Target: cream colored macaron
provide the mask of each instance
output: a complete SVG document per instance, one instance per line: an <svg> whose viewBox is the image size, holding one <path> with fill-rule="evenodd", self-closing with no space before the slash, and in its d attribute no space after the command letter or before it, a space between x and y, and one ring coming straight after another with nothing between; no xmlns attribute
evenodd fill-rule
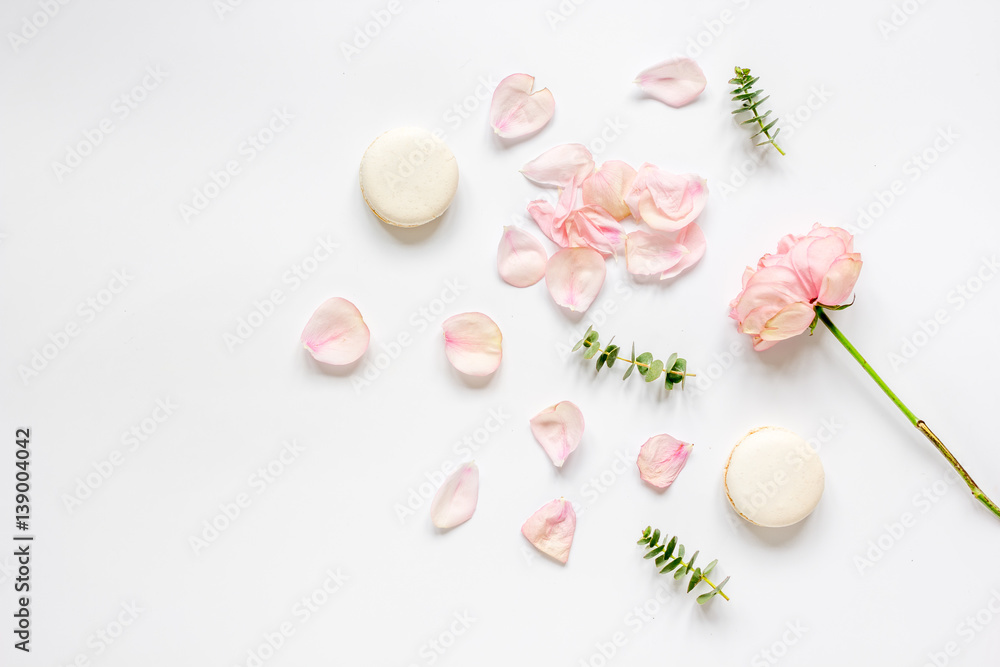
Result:
<svg viewBox="0 0 1000 667"><path fill-rule="evenodd" d="M376 138L364 153L360 168L360 187L366 203L379 218L392 225L403 227L415 227L431 221L443 214L452 202L458 186L458 169L455 157L445 143L429 131L419 128L406 127L391 130Z"/></svg>
<svg viewBox="0 0 1000 667"><path fill-rule="evenodd" d="M724 480L727 495L735 511L751 523L768 527L781 527L795 524L809 515L817 505L823 493L825 480L824 469L817 453L803 438L784 428L767 426L752 430L734 446L726 466Z"/></svg>

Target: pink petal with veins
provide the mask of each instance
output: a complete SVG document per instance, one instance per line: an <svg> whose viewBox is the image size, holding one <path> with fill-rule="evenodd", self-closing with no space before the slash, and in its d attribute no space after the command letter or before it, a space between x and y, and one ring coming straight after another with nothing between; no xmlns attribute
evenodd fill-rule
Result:
<svg viewBox="0 0 1000 667"><path fill-rule="evenodd" d="M525 287L535 284L544 276L548 256L542 244L533 236L520 228L506 225L498 248L497 261L498 272L504 281L516 287Z"/></svg>
<svg viewBox="0 0 1000 667"><path fill-rule="evenodd" d="M568 401L562 401L543 410L530 420L531 430L535 438L549 456L555 466L561 467L570 453L574 451L581 441L584 429L584 419L581 411L576 405Z"/></svg>
<svg viewBox="0 0 1000 667"><path fill-rule="evenodd" d="M567 240L570 247L589 247L604 255L617 255L617 251L625 241L625 231L619 222L609 213L600 207L592 206L586 206L570 212L564 223Z"/></svg>
<svg viewBox="0 0 1000 667"><path fill-rule="evenodd" d="M652 437L642 445L637 461L641 479L657 488L664 489L671 485L684 467L693 445L678 440L667 434L663 434Z"/></svg>
<svg viewBox="0 0 1000 667"><path fill-rule="evenodd" d="M471 312L452 316L443 322L446 354L448 359L457 370L468 375L483 376L493 373L499 366L502 356L502 334L495 322L487 316L478 312Z"/></svg>
<svg viewBox="0 0 1000 667"><path fill-rule="evenodd" d="M554 113L555 105L552 93L546 88L531 93L534 83L534 77L521 73L508 76L500 82L494 91L490 111L490 121L495 133L504 138L517 138L536 132L549 122Z"/></svg>
<svg viewBox="0 0 1000 667"><path fill-rule="evenodd" d="M437 528L448 529L459 525L469 520L474 513L477 506L479 489L479 469L474 461L465 464L446 479L433 498L430 508L432 521Z"/></svg>
<svg viewBox="0 0 1000 667"><path fill-rule="evenodd" d="M695 100L705 88L707 81L703 71L693 60L686 58L675 58L646 69L638 75L636 81L646 94L672 107L682 107Z"/></svg>
<svg viewBox="0 0 1000 667"><path fill-rule="evenodd" d="M559 251L549 258L546 270L546 283L552 297L557 304L573 311L586 311L600 292L606 276L606 262L600 253L590 248L566 248Z"/></svg>
<svg viewBox="0 0 1000 667"><path fill-rule="evenodd" d="M630 211L625 201L625 197L630 190L637 173L635 169L621 161L614 160L603 163L599 169L584 180L581 185L584 204L597 206L605 210L619 221L630 215Z"/></svg>
<svg viewBox="0 0 1000 667"><path fill-rule="evenodd" d="M327 364L338 365L350 364L360 358L369 347L370 333L358 309L348 300L336 296L321 304L310 318L301 334L301 342L316 360Z"/></svg>
<svg viewBox="0 0 1000 667"><path fill-rule="evenodd" d="M560 498L547 503L528 518L521 528L521 532L538 550L563 564L567 562L572 544L576 526L576 515L571 503L564 498Z"/></svg>
<svg viewBox="0 0 1000 667"><path fill-rule="evenodd" d="M595 165L593 158L589 150L583 144L562 144L546 151L533 160L523 166L521 173L530 180L540 185L566 188L582 181L593 173Z"/></svg>
<svg viewBox="0 0 1000 667"><path fill-rule="evenodd" d="M678 232L651 232L637 231L629 234L626 241L626 259L629 272L638 275L652 275L659 274L661 280L674 277L695 264L703 257L706 247L705 235L696 223L691 223Z"/></svg>

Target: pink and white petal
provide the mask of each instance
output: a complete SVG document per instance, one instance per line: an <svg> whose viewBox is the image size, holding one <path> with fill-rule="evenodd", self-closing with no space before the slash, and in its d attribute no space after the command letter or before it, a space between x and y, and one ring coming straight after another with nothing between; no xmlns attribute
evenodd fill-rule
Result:
<svg viewBox="0 0 1000 667"><path fill-rule="evenodd" d="M530 180L540 185L565 188L581 182L593 173L595 165L593 158L590 152L584 145L575 143L559 145L546 151L522 167L521 173Z"/></svg>
<svg viewBox="0 0 1000 667"><path fill-rule="evenodd" d="M544 277L548 256L542 244L533 236L527 232L515 226L505 226L503 234L498 248L497 261L498 272L504 281L516 287L525 287L535 284Z"/></svg>
<svg viewBox="0 0 1000 667"><path fill-rule="evenodd" d="M459 525L469 520L473 515L477 506L479 489L479 469L473 460L461 466L458 470L448 477L437 491L432 500L430 508L432 521L437 528L448 529Z"/></svg>
<svg viewBox="0 0 1000 667"><path fill-rule="evenodd" d="M768 341L764 340L758 335L752 336L753 347L755 351L762 351L766 350L775 345L779 341Z"/></svg>
<svg viewBox="0 0 1000 667"><path fill-rule="evenodd" d="M555 466L561 467L570 453L574 451L581 441L584 429L584 417L578 406L568 401L562 401L543 410L530 420L531 430L536 440L546 452Z"/></svg>
<svg viewBox="0 0 1000 667"><path fill-rule="evenodd" d="M465 374L476 376L483 376L491 374L498 368L502 358L502 335L500 329L490 317L478 312L469 312L453 316L444 321L442 325L444 333L447 358L456 369Z"/></svg>
<svg viewBox="0 0 1000 667"><path fill-rule="evenodd" d="M638 74L636 81L646 94L672 107L681 107L695 100L706 87L707 82L704 72L694 61L688 58L675 58L649 68Z"/></svg>
<svg viewBox="0 0 1000 667"><path fill-rule="evenodd" d="M703 232L697 223L691 223L676 234L677 242L683 245L688 251L673 267L663 272L660 276L661 280L675 277L698 262L705 254L707 243Z"/></svg>
<svg viewBox="0 0 1000 667"><path fill-rule="evenodd" d="M759 334L762 339L768 341L775 341L784 340L800 334L807 330L815 317L815 311L809 304L797 302L787 306L769 319Z"/></svg>
<svg viewBox="0 0 1000 667"><path fill-rule="evenodd" d="M668 271L678 264L688 252L687 248L675 241L673 236L662 232L652 232L636 231L628 234L626 241L626 260L627 270L634 275L657 275Z"/></svg>
<svg viewBox="0 0 1000 667"><path fill-rule="evenodd" d="M821 304L829 306L840 305L847 301L853 290L859 276L863 264L859 254L853 253L844 256L835 261L823 278L817 301Z"/></svg>
<svg viewBox="0 0 1000 667"><path fill-rule="evenodd" d="M700 215L707 201L708 191L705 180L694 174L677 175L657 169L648 173L645 180L646 190L639 195L638 206L642 220L652 228L662 231L677 231L693 221Z"/></svg>
<svg viewBox="0 0 1000 667"><path fill-rule="evenodd" d="M584 180L581 185L583 200L584 204L600 207L610 214L619 222L631 213L625 199L630 190L638 172L626 163L616 160L604 162L599 169Z"/></svg>
<svg viewBox="0 0 1000 667"><path fill-rule="evenodd" d="M599 252L590 248L563 248L550 257L546 269L546 283L551 296L558 305L568 308L572 311L582 312L587 310L600 292L606 276L606 261Z"/></svg>
<svg viewBox="0 0 1000 667"><path fill-rule="evenodd" d="M519 73L508 76L499 83L494 91L490 111L490 121L495 133L504 138L516 138L534 133L547 124L554 114L555 104L553 94L546 88L533 92L534 77L526 74Z"/></svg>
<svg viewBox="0 0 1000 667"><path fill-rule="evenodd" d="M536 200L529 203L527 209L529 214L546 236L560 247L571 247L565 227L565 222L567 217L576 205L578 189L574 181L569 187L562 189L555 206L544 200Z"/></svg>
<svg viewBox="0 0 1000 667"><path fill-rule="evenodd" d="M535 548L559 562L565 564L568 560L576 526L576 515L571 503L564 498L560 498L547 503L528 518L522 526L521 532Z"/></svg>
<svg viewBox="0 0 1000 667"><path fill-rule="evenodd" d="M351 301L335 296L322 303L312 315L301 334L301 342L314 358L321 362L334 365L343 365L352 363L361 357L367 349L370 341L370 332L359 311Z"/></svg>
<svg viewBox="0 0 1000 667"><path fill-rule="evenodd" d="M646 190L646 182L650 174L659 169L650 163L643 163L638 169L630 187L627 191L624 200L633 218L638 222L642 222L641 213L639 209L639 200L641 196Z"/></svg>
<svg viewBox="0 0 1000 667"><path fill-rule="evenodd" d="M589 247L605 255L616 255L625 240L625 231L619 222L609 213L603 209L595 206L585 206L570 213L565 222L565 230L570 247Z"/></svg>
<svg viewBox="0 0 1000 667"><path fill-rule="evenodd" d="M667 434L653 436L642 445L637 460L637 465L642 480L660 489L665 489L671 485L684 467L694 445L683 442Z"/></svg>

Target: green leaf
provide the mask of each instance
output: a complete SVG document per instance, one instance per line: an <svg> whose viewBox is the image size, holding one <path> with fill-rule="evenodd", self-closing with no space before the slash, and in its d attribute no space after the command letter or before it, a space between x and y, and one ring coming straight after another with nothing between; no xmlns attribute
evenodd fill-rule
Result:
<svg viewBox="0 0 1000 667"><path fill-rule="evenodd" d="M655 564L656 566L660 566L665 562L668 557L661 553L657 558L656 557Z"/></svg>
<svg viewBox="0 0 1000 667"><path fill-rule="evenodd" d="M649 559L653 558L663 551L663 545L659 545L654 548L644 555L644 559Z"/></svg>
<svg viewBox="0 0 1000 667"><path fill-rule="evenodd" d="M682 563L682 567L678 567L674 575L675 580L683 578L687 573L685 568Z"/></svg>
<svg viewBox="0 0 1000 667"><path fill-rule="evenodd" d="M673 553L676 547L677 543L677 537L675 536L670 539L670 540L666 547L664 555L669 558Z"/></svg>
<svg viewBox="0 0 1000 667"><path fill-rule="evenodd" d="M713 596L717 595L717 592L714 588L712 591L699 595L696 602L700 605L702 605L709 601Z"/></svg>
<svg viewBox="0 0 1000 667"><path fill-rule="evenodd" d="M678 358L678 354L673 352L665 363L664 361L664 369L672 369Z"/></svg>
<svg viewBox="0 0 1000 667"><path fill-rule="evenodd" d="M595 344L587 348L584 354L584 359L591 359L599 353L600 349L599 345Z"/></svg>
<svg viewBox="0 0 1000 667"><path fill-rule="evenodd" d="M703 574L704 577L707 577L712 571L719 561L717 559L710 562L708 566L704 569Z"/></svg>
<svg viewBox="0 0 1000 667"><path fill-rule="evenodd" d="M599 372L608 359L608 355L606 351L599 355L596 364L596 368Z"/></svg>
<svg viewBox="0 0 1000 667"><path fill-rule="evenodd" d="M627 379L631 374L636 367L634 360L632 360L628 368L623 376L623 380Z"/></svg>
<svg viewBox="0 0 1000 667"><path fill-rule="evenodd" d="M645 381L650 382L654 381L662 375L663 367L663 362L659 360L653 360L645 375Z"/></svg>
<svg viewBox="0 0 1000 667"><path fill-rule="evenodd" d="M605 350L608 356L606 362L607 367L612 367L614 363L617 359L618 352L620 351L620 347L616 345L610 345L605 348Z"/></svg>
<svg viewBox="0 0 1000 667"><path fill-rule="evenodd" d="M701 582L702 578L701 571L696 569L690 580L687 589L688 594Z"/></svg>
<svg viewBox="0 0 1000 667"><path fill-rule="evenodd" d="M584 339L580 339L574 346L571 351L571 352L575 352L580 349L583 345L584 343Z"/></svg>
<svg viewBox="0 0 1000 667"><path fill-rule="evenodd" d="M659 543L659 540L661 535L661 531L657 528L652 534L652 543L655 545Z"/></svg>
<svg viewBox="0 0 1000 667"><path fill-rule="evenodd" d="M681 545L678 545L678 550L677 552L678 558L683 559L685 552L685 548L683 544L679 544Z"/></svg>
<svg viewBox="0 0 1000 667"><path fill-rule="evenodd" d="M700 551L696 551L691 557L688 562L686 568L686 572L691 572L694 567L694 564Z"/></svg>
<svg viewBox="0 0 1000 667"><path fill-rule="evenodd" d="M731 578L728 576L717 586L716 587L716 591L721 593L722 589L729 580Z"/></svg>
<svg viewBox="0 0 1000 667"><path fill-rule="evenodd" d="M662 573L670 572L676 568L682 563L682 559L676 558L669 563L662 569L659 571Z"/></svg>
<svg viewBox="0 0 1000 667"><path fill-rule="evenodd" d="M649 369L648 367L653 360L652 354L648 352L644 352L637 357L634 357L635 361L638 366L638 372L643 375L645 375Z"/></svg>

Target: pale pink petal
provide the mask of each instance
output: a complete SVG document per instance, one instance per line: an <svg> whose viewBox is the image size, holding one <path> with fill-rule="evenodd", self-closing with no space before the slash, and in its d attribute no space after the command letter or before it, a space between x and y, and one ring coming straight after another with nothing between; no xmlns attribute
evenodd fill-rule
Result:
<svg viewBox="0 0 1000 667"><path fill-rule="evenodd" d="M586 206L570 212L564 223L566 237L570 247L589 247L605 255L615 255L625 240L625 231L619 222L604 209L594 206Z"/></svg>
<svg viewBox="0 0 1000 667"><path fill-rule="evenodd" d="M576 204L578 187L574 183L561 191L557 202L555 206L544 200L536 200L529 203L527 209L529 214L546 236L560 247L571 247L566 231L565 224L566 219Z"/></svg>
<svg viewBox="0 0 1000 667"><path fill-rule="evenodd" d="M526 74L513 74L502 80L494 91L490 111L490 122L496 134L505 138L517 138L536 132L549 122L554 113L555 105L552 93L546 88L531 93L534 83L534 77Z"/></svg>
<svg viewBox="0 0 1000 667"><path fill-rule="evenodd" d="M474 461L463 465L455 472L446 479L433 498L430 507L432 522L437 528L446 529L462 524L471 518L477 506L479 489L479 469Z"/></svg>
<svg viewBox="0 0 1000 667"><path fill-rule="evenodd" d="M595 163L589 150L583 144L563 144L550 149L523 166L521 173L526 177L539 185L566 188L585 179L594 171Z"/></svg>
<svg viewBox="0 0 1000 667"><path fill-rule="evenodd" d="M787 306L769 319L759 334L762 340L769 341L775 341L787 339L804 332L809 327L816 315L814 310L809 304L797 302Z"/></svg>
<svg viewBox="0 0 1000 667"><path fill-rule="evenodd" d="M698 262L705 254L707 243L703 232L697 223L691 223L675 234L675 239L687 249L687 253L682 256L679 262L669 269L660 274L660 280L675 277Z"/></svg>
<svg viewBox="0 0 1000 667"><path fill-rule="evenodd" d="M549 258L546 270L546 283L552 297L557 304L573 311L586 311L593 302L602 288L606 275L606 262L600 253L590 248L567 248L559 251Z"/></svg>
<svg viewBox="0 0 1000 667"><path fill-rule="evenodd" d="M853 253L845 255L832 264L827 274L823 277L817 301L821 304L829 306L840 305L846 301L853 290L862 266L862 261L859 254Z"/></svg>
<svg viewBox="0 0 1000 667"><path fill-rule="evenodd" d="M334 365L350 364L360 358L369 347L370 333L358 309L348 300L336 296L322 303L310 318L301 334L301 341L315 359L321 362Z"/></svg>
<svg viewBox="0 0 1000 667"><path fill-rule="evenodd" d="M694 445L679 440L667 434L663 434L652 437L643 444L640 450L637 463L641 479L646 482L661 489L665 489L671 485L684 467Z"/></svg>
<svg viewBox="0 0 1000 667"><path fill-rule="evenodd" d="M649 68L640 73L635 80L646 94L672 107L682 107L696 99L706 87L707 81L703 71L693 60L686 58L675 58Z"/></svg>
<svg viewBox="0 0 1000 667"><path fill-rule="evenodd" d="M484 376L493 373L499 366L502 356L502 334L495 322L487 316L478 312L471 312L452 316L443 322L447 357L454 367L461 372L469 375Z"/></svg>
<svg viewBox="0 0 1000 667"><path fill-rule="evenodd" d="M570 453L575 450L581 441L584 429L584 419L581 411L576 405L568 401L562 401L543 410L530 420L531 430L535 438L549 456L555 466L561 467Z"/></svg>
<svg viewBox="0 0 1000 667"><path fill-rule="evenodd" d="M525 287L535 284L544 276L548 256L542 244L533 236L520 228L506 225L498 248L497 261L498 272L504 281L516 287Z"/></svg>
<svg viewBox="0 0 1000 667"><path fill-rule="evenodd" d="M708 190L705 180L695 174L673 174L660 169L652 169L647 172L642 191L638 195L638 210L640 219L652 228L663 231L677 231L695 220L703 210L708 198Z"/></svg>
<svg viewBox="0 0 1000 667"><path fill-rule="evenodd" d="M526 520L521 529L522 534L541 552L564 564L567 562L572 544L576 526L576 515L571 503L564 498L560 498L544 505Z"/></svg>
<svg viewBox="0 0 1000 667"><path fill-rule="evenodd" d="M626 258L627 270L634 275L651 275L662 274L670 270L679 263L688 252L685 246L675 241L673 235L661 232L652 232L636 231L628 234L626 241Z"/></svg>
<svg viewBox="0 0 1000 667"><path fill-rule="evenodd" d="M625 197L630 190L637 174L636 170L622 161L612 160L602 164L598 170L583 180L581 187L584 204L597 206L605 210L619 221L628 216L630 211L625 201Z"/></svg>

